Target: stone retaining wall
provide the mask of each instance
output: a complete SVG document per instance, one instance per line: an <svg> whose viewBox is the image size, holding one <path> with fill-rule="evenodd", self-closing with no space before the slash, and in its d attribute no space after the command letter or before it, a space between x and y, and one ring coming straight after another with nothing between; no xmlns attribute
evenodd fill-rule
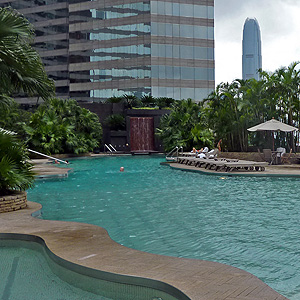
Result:
<svg viewBox="0 0 300 300"><path fill-rule="evenodd" d="M25 192L16 192L12 195L0 196L0 213L14 211L28 207L27 206L27 193Z"/></svg>

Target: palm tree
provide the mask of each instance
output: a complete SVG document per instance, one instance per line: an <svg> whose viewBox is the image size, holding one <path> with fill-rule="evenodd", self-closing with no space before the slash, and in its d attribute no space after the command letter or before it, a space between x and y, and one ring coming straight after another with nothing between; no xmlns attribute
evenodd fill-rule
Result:
<svg viewBox="0 0 300 300"><path fill-rule="evenodd" d="M0 131L0 195L4 195L13 193L15 191L24 191L32 186L34 181L34 174L32 170L32 165L28 161L28 154L26 149L24 143L20 142L15 135L2 131Z"/></svg>
<svg viewBox="0 0 300 300"><path fill-rule="evenodd" d="M48 79L41 60L38 54L30 45L34 37L34 31L32 26L24 16L10 8L0 8L0 102L7 100L7 97L19 92L27 94L30 96L39 95L45 100L54 94L54 84L52 80Z"/></svg>
<svg viewBox="0 0 300 300"><path fill-rule="evenodd" d="M293 62L287 67L283 67L278 69L271 75L264 73L268 80L267 87L268 85L269 98L273 100L275 104L277 112L273 117L279 118L284 122L292 126L299 126L299 105L300 97L299 99L300 91L300 72L297 68L300 62ZM295 150L294 140L293 134L290 134L290 146Z"/></svg>

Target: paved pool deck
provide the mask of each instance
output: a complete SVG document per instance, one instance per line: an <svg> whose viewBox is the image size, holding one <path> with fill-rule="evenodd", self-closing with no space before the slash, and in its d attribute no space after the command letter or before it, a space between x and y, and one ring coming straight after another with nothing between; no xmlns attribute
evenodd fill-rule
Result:
<svg viewBox="0 0 300 300"><path fill-rule="evenodd" d="M210 170L203 168L181 164L173 162L169 163L166 162L165 164L169 165L171 168L180 170L184 171L197 172L208 175L225 176L246 176L269 177L300 177L300 164L286 165L272 165L266 166L265 171L238 171L232 172L218 171Z"/></svg>
<svg viewBox="0 0 300 300"><path fill-rule="evenodd" d="M105 229L94 225L82 223L42 220L31 216L33 213L41 209L41 205L33 202L28 202L28 208L18 211L0 214L0 232L7 233L16 233L36 235L44 239L50 250L63 259L88 267L110 272L153 279L165 282L177 288L186 294L191 300L236 300L287 299L272 289L252 274L237 268L214 262L192 259L178 258L152 254L128 248L117 243L112 240ZM54 165L35 162L35 169L41 176L54 176L56 170L59 176L67 176L71 168L58 168Z"/></svg>

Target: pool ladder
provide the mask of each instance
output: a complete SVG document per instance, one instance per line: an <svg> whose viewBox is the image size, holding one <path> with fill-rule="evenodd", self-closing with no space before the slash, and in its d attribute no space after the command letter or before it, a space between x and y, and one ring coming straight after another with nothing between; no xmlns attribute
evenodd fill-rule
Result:
<svg viewBox="0 0 300 300"><path fill-rule="evenodd" d="M105 148L108 149L111 154L115 153L113 152L117 152L117 151L113 146L112 144L107 145L106 143L104 146L104 150Z"/></svg>
<svg viewBox="0 0 300 300"><path fill-rule="evenodd" d="M177 146L173 148L166 156L166 160L169 161L176 161L177 163L178 159L178 156L180 149L182 154L183 152L183 147L181 146L179 147ZM174 158L173 154L176 153L176 155Z"/></svg>

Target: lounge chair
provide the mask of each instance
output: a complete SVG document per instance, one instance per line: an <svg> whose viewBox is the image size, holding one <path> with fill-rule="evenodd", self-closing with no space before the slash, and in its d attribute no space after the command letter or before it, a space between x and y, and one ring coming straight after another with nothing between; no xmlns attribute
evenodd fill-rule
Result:
<svg viewBox="0 0 300 300"><path fill-rule="evenodd" d="M291 148L289 153L288 154L284 153L281 157L281 163L286 164L284 163L289 163L290 161L290 159L292 155L292 148Z"/></svg>
<svg viewBox="0 0 300 300"><path fill-rule="evenodd" d="M208 159L208 162L206 166L204 167L207 169L218 171L221 171L222 169L226 169L226 164L229 163L237 162L240 160L236 159L218 158L219 159L214 158L216 159Z"/></svg>
<svg viewBox="0 0 300 300"><path fill-rule="evenodd" d="M225 164L225 168L226 172L239 171L265 171L265 167L269 164L266 162L258 162L241 160L237 162L226 162Z"/></svg>
<svg viewBox="0 0 300 300"><path fill-rule="evenodd" d="M216 148L206 153L206 157L209 158L216 158L220 152L219 149Z"/></svg>
<svg viewBox="0 0 300 300"><path fill-rule="evenodd" d="M272 149L263 149L264 160L270 164L270 165L274 164L276 158L273 154L271 150Z"/></svg>

